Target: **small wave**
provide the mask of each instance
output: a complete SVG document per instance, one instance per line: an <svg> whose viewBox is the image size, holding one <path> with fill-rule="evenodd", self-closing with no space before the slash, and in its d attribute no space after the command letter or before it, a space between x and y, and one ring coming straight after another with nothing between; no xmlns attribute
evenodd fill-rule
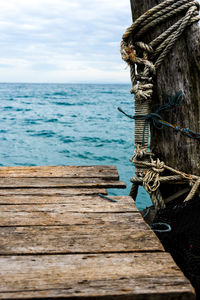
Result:
<svg viewBox="0 0 200 300"><path fill-rule="evenodd" d="M51 137L55 136L55 133L53 131L49 130L41 130L43 131L36 132L32 134L31 135L31 136L42 137Z"/></svg>
<svg viewBox="0 0 200 300"><path fill-rule="evenodd" d="M64 154L69 154L70 152L70 151L66 149L64 150L59 151L59 153Z"/></svg>
<svg viewBox="0 0 200 300"><path fill-rule="evenodd" d="M109 160L110 163L115 163L120 160L119 159L115 157L109 156L99 156L93 155L93 153L86 151L82 152L84 153L79 153L75 156L79 159L89 160L93 160L97 162L106 162L106 164Z"/></svg>
<svg viewBox="0 0 200 300"><path fill-rule="evenodd" d="M75 102L73 103L61 101L55 101L51 103L61 106L79 106L92 105L96 105L92 103L80 102Z"/></svg>
<svg viewBox="0 0 200 300"><path fill-rule="evenodd" d="M57 105L64 106L73 106L76 104L65 102L61 102L55 101L52 103Z"/></svg>
<svg viewBox="0 0 200 300"><path fill-rule="evenodd" d="M25 111L23 108L14 108L12 109L16 111L16 112Z"/></svg>
<svg viewBox="0 0 200 300"><path fill-rule="evenodd" d="M106 144L110 144L125 145L126 143L126 141L122 139L107 139L103 140L102 138L102 142L104 142Z"/></svg>
<svg viewBox="0 0 200 300"><path fill-rule="evenodd" d="M84 142L96 143L100 143L100 147L101 145L110 144L115 144L115 143L119 145L125 145L126 143L126 141L122 139L104 139L97 137L84 137L80 140Z"/></svg>
<svg viewBox="0 0 200 300"><path fill-rule="evenodd" d="M72 128L73 126L71 122L67 122L59 121L59 125L60 124L64 125L62 126L68 128Z"/></svg>
<svg viewBox="0 0 200 300"><path fill-rule="evenodd" d="M31 109L22 108L18 107L10 106L6 106L2 109L4 109L4 111L12 111L10 110L18 112L27 111L31 111Z"/></svg>
<svg viewBox="0 0 200 300"><path fill-rule="evenodd" d="M121 145L125 145L127 142L123 139L113 139L109 140L111 143L115 143Z"/></svg>
<svg viewBox="0 0 200 300"><path fill-rule="evenodd" d="M19 95L17 96L15 97L17 98L22 99L25 98L29 98L33 96L27 95Z"/></svg>
<svg viewBox="0 0 200 300"><path fill-rule="evenodd" d="M79 159L89 160L87 159L93 159L93 157L92 153L88 152L83 152L85 153L80 153L75 156Z"/></svg>
<svg viewBox="0 0 200 300"><path fill-rule="evenodd" d="M73 143L75 140L76 139L70 136L59 136L59 140L63 143L65 144L69 143Z"/></svg>
<svg viewBox="0 0 200 300"><path fill-rule="evenodd" d="M3 108L6 112L8 110L12 110L14 108L11 106L6 106Z"/></svg>
<svg viewBox="0 0 200 300"><path fill-rule="evenodd" d="M56 92L51 95L58 96L67 96L67 93L65 92Z"/></svg>
<svg viewBox="0 0 200 300"><path fill-rule="evenodd" d="M101 91L98 93L103 94L113 94L113 92L111 91Z"/></svg>
<svg viewBox="0 0 200 300"><path fill-rule="evenodd" d="M43 120L39 119L24 119L23 123L26 125L30 125L41 124L39 123Z"/></svg>
<svg viewBox="0 0 200 300"><path fill-rule="evenodd" d="M114 163L115 162L119 161L119 159L115 157L107 156L94 156L94 159L98 161L102 161L100 162L105 161L109 161Z"/></svg>
<svg viewBox="0 0 200 300"><path fill-rule="evenodd" d="M32 130L26 130L26 133L34 133L36 131Z"/></svg>
<svg viewBox="0 0 200 300"><path fill-rule="evenodd" d="M97 137L84 137L80 140L83 141L93 143L95 143L101 141L101 139Z"/></svg>
<svg viewBox="0 0 200 300"><path fill-rule="evenodd" d="M58 119L54 118L56 119L51 118L53 119L49 119L44 122L47 123L54 123L58 121Z"/></svg>

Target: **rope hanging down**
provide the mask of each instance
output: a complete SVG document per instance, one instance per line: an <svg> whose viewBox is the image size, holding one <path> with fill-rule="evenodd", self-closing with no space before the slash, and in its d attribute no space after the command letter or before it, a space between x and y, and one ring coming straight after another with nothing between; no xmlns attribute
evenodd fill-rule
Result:
<svg viewBox="0 0 200 300"><path fill-rule="evenodd" d="M132 86L131 93L135 93L135 138L136 150L134 158L134 162L136 167L136 178L140 181L148 171L148 164L152 160L151 155L148 151L149 129L147 125L147 118L154 117L157 113L157 119L161 125L168 126L182 133L192 137L199 138L199 135L188 129L183 129L162 120L161 122L159 113L163 108L153 114L150 113L150 106L152 98L154 85L153 80L156 75L156 71L160 66L186 28L195 22L200 21L199 12L199 2L192 0L167 0L149 10L141 16L127 29L122 38L121 47L121 53L123 60L127 62L130 67ZM181 16L179 20L159 36L147 44L142 41L142 37L149 31L170 18L177 15ZM166 206L159 191L158 177L154 174L149 177L149 184L155 187L151 193L152 200L157 210ZM137 179L132 189L136 196L137 190ZM137 164L144 160L147 164L142 166L144 170ZM193 185L198 188L199 184ZM151 164L150 168L153 169Z"/></svg>

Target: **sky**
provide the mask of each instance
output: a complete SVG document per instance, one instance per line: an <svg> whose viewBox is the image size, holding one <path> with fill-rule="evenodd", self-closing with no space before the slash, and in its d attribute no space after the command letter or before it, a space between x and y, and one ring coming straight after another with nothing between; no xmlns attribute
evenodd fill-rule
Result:
<svg viewBox="0 0 200 300"><path fill-rule="evenodd" d="M126 29L132 23L130 4L130 0L0 0L0 82L10 82L79 83L130 83L129 70L126 65L122 60L120 54L120 44L122 35Z"/></svg>

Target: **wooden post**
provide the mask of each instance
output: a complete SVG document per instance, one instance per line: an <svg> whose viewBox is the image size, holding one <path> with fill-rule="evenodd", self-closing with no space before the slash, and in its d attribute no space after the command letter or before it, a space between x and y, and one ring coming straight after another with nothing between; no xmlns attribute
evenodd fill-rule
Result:
<svg viewBox="0 0 200 300"><path fill-rule="evenodd" d="M158 70L155 82L155 87L151 110L154 112L157 107L164 104L166 101L163 96L164 94L171 95L175 94L182 89L185 96L183 104L173 110L166 112L162 112L162 116L166 121L184 128L189 128L196 132L200 133L200 29L197 22L187 29L177 42L171 52ZM151 127L151 150L162 160L168 165L185 172L196 175L200 175L200 142L189 138L174 132L174 130L169 128L164 128L160 130ZM164 2L163 0L131 0L132 15L134 20L149 9L158 4ZM158 26L143 39L146 42L150 41L164 30L174 23L173 19Z"/></svg>

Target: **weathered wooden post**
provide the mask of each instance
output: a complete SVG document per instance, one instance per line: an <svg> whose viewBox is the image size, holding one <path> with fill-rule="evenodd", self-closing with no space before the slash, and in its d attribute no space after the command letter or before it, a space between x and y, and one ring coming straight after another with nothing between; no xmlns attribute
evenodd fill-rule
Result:
<svg viewBox="0 0 200 300"><path fill-rule="evenodd" d="M155 112L156 108L166 103L166 97L163 95L173 95L182 90L184 94L184 98L183 103L172 110L165 111L162 117L171 124L175 124L182 128L188 128L197 133L200 133L200 28L196 21L184 31L160 66L157 70L154 80L154 87L151 108L151 112ZM153 153L168 165L178 170L185 172L189 174L200 175L200 141L183 135L179 132L176 133L172 128L165 127L161 130L151 126L151 149ZM133 22L141 15L153 7L163 2L163 0L130 0L132 12ZM178 21L185 11L161 23L143 36L143 41L147 43L159 35L177 21ZM168 194L168 189L164 188L164 193ZM188 3L193 2L193 1L188 0ZM182 1L178 0L177 3Z"/></svg>

